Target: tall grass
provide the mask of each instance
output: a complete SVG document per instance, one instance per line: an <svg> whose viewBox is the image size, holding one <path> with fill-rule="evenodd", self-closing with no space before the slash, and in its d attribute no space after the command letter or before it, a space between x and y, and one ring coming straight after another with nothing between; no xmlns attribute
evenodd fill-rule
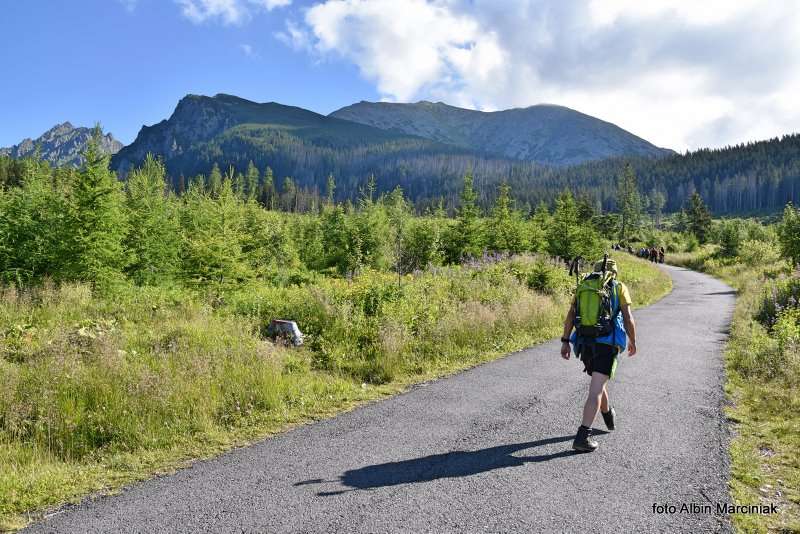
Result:
<svg viewBox="0 0 800 534"><path fill-rule="evenodd" d="M2 289L0 297L0 525L15 527L25 522L21 515L100 489L115 487L194 457L205 456L309 418L326 415L371 398L397 391L407 384L451 372L557 335L572 284L561 266L541 258L524 257L463 267L441 268L404 277L369 271L351 280L319 278L313 284L277 286L253 285L213 298L174 288L119 288L113 295L97 296L85 285L44 286L31 290ZM668 277L647 263L625 256L619 258L624 278L643 301L655 300L669 289ZM295 319L307 335L305 347L291 348L272 343L264 335L272 318Z"/></svg>
<svg viewBox="0 0 800 534"><path fill-rule="evenodd" d="M738 296L730 336L726 350L727 391L732 404L727 414L735 424L735 434L731 447L732 469L731 493L738 504L777 503L781 511L778 515L738 514L733 517L738 530L749 532L800 532L800 443L800 392L800 317L790 304L787 315L780 312L781 303L790 303L792 288L800 287L797 274L792 274L787 263L778 259L775 245L768 242L748 242L736 257L722 258L715 247L709 246L691 253L667 256L670 262L717 276L738 290ZM788 295L781 296L788 286Z"/></svg>

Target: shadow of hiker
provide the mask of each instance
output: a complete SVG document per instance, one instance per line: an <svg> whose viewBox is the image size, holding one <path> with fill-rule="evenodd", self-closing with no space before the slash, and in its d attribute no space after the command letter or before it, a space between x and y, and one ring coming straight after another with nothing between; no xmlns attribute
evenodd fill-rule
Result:
<svg viewBox="0 0 800 534"><path fill-rule="evenodd" d="M581 454L571 449L549 454L526 456L513 456L515 452L550 444L572 441L575 435L568 435L521 443L497 446L473 451L455 451L406 460L373 465L347 471L339 477L338 482L352 489L317 493L321 497L341 494L348 491L368 489L412 483L428 482L438 479L464 477L496 469L521 466L526 463L541 462ZM331 482L319 478L294 483L298 486ZM605 434L605 431L595 430L596 435Z"/></svg>

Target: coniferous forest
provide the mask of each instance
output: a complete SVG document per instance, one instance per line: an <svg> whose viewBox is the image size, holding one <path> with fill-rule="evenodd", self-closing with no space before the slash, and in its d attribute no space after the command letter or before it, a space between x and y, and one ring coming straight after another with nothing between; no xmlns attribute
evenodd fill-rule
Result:
<svg viewBox="0 0 800 534"><path fill-rule="evenodd" d="M662 157L628 157L594 161L568 167L546 166L535 163L478 155L453 147L407 138L365 145L330 146L313 142L283 131L256 131L248 127L238 127L228 131L211 142L197 144L179 156L165 160L169 182L173 190L181 192L200 175L208 176L216 165L223 173L232 166L235 173L245 174L251 161L261 171L260 184L274 194L298 193L298 211L313 210L324 196L328 177L334 176L337 184L336 199L355 201L364 183L373 176L378 192L388 192L398 185L420 213L442 204L451 215L459 205L462 176L468 172L473 173L479 205L489 208L495 200L501 182L512 186L518 207L530 214L542 200L551 205L560 192L567 188L575 195L589 198L597 208L606 211L616 210L616 178L626 165L631 165L637 174L644 201L648 206L656 197L664 196L664 212L677 212L696 190L715 213L721 215L765 214L780 211L786 202L800 202L800 134L717 149L705 149ZM0 181L9 174L0 163Z"/></svg>

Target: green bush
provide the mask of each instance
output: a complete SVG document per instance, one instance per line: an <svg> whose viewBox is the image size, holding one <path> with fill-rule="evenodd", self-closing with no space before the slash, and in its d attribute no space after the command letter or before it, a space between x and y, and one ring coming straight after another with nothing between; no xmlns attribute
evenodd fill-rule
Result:
<svg viewBox="0 0 800 534"><path fill-rule="evenodd" d="M773 327L780 349L785 353L792 352L797 355L800 348L800 308L795 307L785 309L780 313Z"/></svg>
<svg viewBox="0 0 800 534"><path fill-rule="evenodd" d="M515 264L513 267L518 276L526 285L530 289L552 295L562 294L567 292L574 287L574 280L570 279L564 265L555 265L551 262L542 259L539 259L526 265Z"/></svg>
<svg viewBox="0 0 800 534"><path fill-rule="evenodd" d="M778 227L779 241L783 257L791 261L793 266L800 264L800 211L790 204L785 207L782 219Z"/></svg>
<svg viewBox="0 0 800 534"><path fill-rule="evenodd" d="M693 234L689 233L690 234L685 234L684 243L684 252L694 252L700 247L700 243L697 237Z"/></svg>
<svg viewBox="0 0 800 534"><path fill-rule="evenodd" d="M773 241L752 240L748 240L741 243L738 255L741 262L749 267L766 266L774 264L780 260L780 252L778 247Z"/></svg>
<svg viewBox="0 0 800 534"><path fill-rule="evenodd" d="M791 277L785 277L765 283L760 305L756 314L756 319L768 328L772 328L778 320L779 316L786 310L797 309L800 305L800 277L795 276Z"/></svg>
<svg viewBox="0 0 800 534"><path fill-rule="evenodd" d="M725 257L734 257L739 255L740 249L743 239L742 224L737 220L730 220L721 222L718 229L718 242L720 245L720 254Z"/></svg>

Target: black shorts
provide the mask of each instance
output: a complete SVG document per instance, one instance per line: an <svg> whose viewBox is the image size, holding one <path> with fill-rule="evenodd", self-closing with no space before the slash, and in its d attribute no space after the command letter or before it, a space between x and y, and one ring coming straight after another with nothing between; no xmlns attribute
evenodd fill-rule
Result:
<svg viewBox="0 0 800 534"><path fill-rule="evenodd" d="M584 371L590 375L595 371L606 375L613 379L617 365L617 358L619 351L619 347L600 343L588 344L582 345L580 358L585 367Z"/></svg>

